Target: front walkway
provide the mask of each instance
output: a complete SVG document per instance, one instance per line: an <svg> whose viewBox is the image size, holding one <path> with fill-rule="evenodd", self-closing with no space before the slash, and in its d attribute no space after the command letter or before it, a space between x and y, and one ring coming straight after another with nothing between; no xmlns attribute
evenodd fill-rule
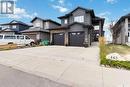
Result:
<svg viewBox="0 0 130 87"><path fill-rule="evenodd" d="M13 68L21 70L25 72L26 72L38 75L45 78L49 78L51 80L61 83L69 85L73 87L130 87L130 72L125 70L123 70L113 69L100 67L99 62L99 49L95 42L95 44L91 47L87 48L78 47L74 47L54 46L40 47L32 48L22 49L7 51L0 52L0 64L7 65L5 66L10 66Z"/></svg>

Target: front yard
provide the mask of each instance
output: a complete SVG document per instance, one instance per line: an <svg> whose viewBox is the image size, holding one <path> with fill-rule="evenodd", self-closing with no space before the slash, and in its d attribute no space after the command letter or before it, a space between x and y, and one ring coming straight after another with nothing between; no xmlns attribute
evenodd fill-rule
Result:
<svg viewBox="0 0 130 87"><path fill-rule="evenodd" d="M0 51L9 50L18 48L17 47L17 45L15 44L10 44L6 45L0 45Z"/></svg>
<svg viewBox="0 0 130 87"><path fill-rule="evenodd" d="M100 38L100 60L101 58L100 64L106 66L107 67L122 68L130 70L130 61L122 61L107 59L106 56L111 53L117 53L121 55L121 56L125 58L127 54L128 56L130 53L130 47L126 45L119 45L109 44L105 44L105 42L104 38Z"/></svg>
<svg viewBox="0 0 130 87"><path fill-rule="evenodd" d="M8 50L19 49L27 48L36 47L43 46L41 45L29 46L24 46L22 45L20 46L16 44L7 44L5 45L0 45L0 51L4 51Z"/></svg>
<svg viewBox="0 0 130 87"><path fill-rule="evenodd" d="M114 53L115 53L115 52L123 55L128 54L130 54L130 46L124 45L119 45L109 44L107 45L106 46L106 52L107 54Z"/></svg>

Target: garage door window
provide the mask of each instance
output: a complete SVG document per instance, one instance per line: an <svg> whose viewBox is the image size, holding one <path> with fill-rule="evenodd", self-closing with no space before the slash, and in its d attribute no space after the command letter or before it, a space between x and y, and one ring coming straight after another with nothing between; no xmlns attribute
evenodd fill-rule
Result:
<svg viewBox="0 0 130 87"><path fill-rule="evenodd" d="M72 35L76 35L76 33L72 33Z"/></svg>
<svg viewBox="0 0 130 87"><path fill-rule="evenodd" d="M62 36L64 34L61 33L58 35Z"/></svg>
<svg viewBox="0 0 130 87"><path fill-rule="evenodd" d="M82 33L70 33L73 35L80 35Z"/></svg>

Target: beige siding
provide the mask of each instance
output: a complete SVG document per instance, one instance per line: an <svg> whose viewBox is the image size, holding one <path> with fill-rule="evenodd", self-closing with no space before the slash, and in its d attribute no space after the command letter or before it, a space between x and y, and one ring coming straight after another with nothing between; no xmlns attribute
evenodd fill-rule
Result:
<svg viewBox="0 0 130 87"><path fill-rule="evenodd" d="M15 32L1 32L0 34L12 35L15 35Z"/></svg>
<svg viewBox="0 0 130 87"><path fill-rule="evenodd" d="M50 36L49 38L50 34L48 33L42 33L41 31L40 35L40 39L45 40L50 40Z"/></svg>

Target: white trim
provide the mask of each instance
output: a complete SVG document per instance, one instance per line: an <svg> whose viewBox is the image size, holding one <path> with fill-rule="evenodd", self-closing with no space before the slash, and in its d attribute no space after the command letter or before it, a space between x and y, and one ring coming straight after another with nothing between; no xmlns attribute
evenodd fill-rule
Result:
<svg viewBox="0 0 130 87"><path fill-rule="evenodd" d="M74 22L84 22L84 16L77 16L75 17L74 18Z"/></svg>

